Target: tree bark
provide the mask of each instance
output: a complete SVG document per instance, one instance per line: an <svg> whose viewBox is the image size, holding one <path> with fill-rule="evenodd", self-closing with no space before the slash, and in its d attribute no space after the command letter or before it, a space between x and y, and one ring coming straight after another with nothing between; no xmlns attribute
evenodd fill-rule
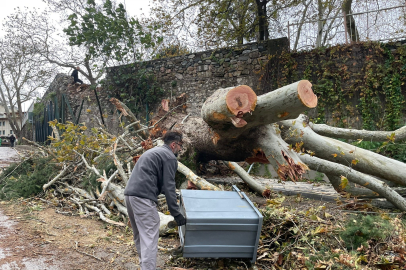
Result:
<svg viewBox="0 0 406 270"><path fill-rule="evenodd" d="M317 124L309 123L309 125L317 134L334 138L340 139L361 140L382 142L385 141L392 140L395 142L404 141L406 138L406 126L400 128L394 131L375 131L363 130L349 129L333 127L323 124Z"/></svg>
<svg viewBox="0 0 406 270"><path fill-rule="evenodd" d="M233 162L223 161L223 162L227 167L233 171L254 191L261 196L268 198L270 195L271 191L256 181L240 166L237 163Z"/></svg>
<svg viewBox="0 0 406 270"><path fill-rule="evenodd" d="M389 187L384 183L371 176L361 173L346 166L325 160L316 157L305 154L300 157L310 168L315 169L320 172L329 173L333 172L340 175L345 176L348 180L370 189L376 192L386 198L390 202L402 211L406 211L406 200L400 195L395 191Z"/></svg>
<svg viewBox="0 0 406 270"><path fill-rule="evenodd" d="M267 40L269 36L267 19L266 12L266 6L268 2L268 0L255 0L257 5L257 14L259 33L259 39L260 41L265 40Z"/></svg>
<svg viewBox="0 0 406 270"><path fill-rule="evenodd" d="M172 129L181 131L184 135L184 145L186 149L192 149L197 152L197 159L201 161L220 160L256 162L271 163L282 179L289 179L297 180L307 169L306 165L302 163L296 152L290 149L288 145L280 137L280 131L273 126L267 124L297 116L304 111L317 105L317 98L312 91L310 82L303 80L281 88L269 93L257 97L257 103L254 109L255 98L248 87L240 87L218 90L205 103L202 108L202 118L194 117L186 117L181 112L162 120L154 129L155 136L159 137L167 131ZM248 123L241 127L236 127L232 122L230 116L243 115L242 119ZM236 92L228 97L229 91ZM248 112L253 109L252 115Z"/></svg>
<svg viewBox="0 0 406 270"><path fill-rule="evenodd" d="M350 194L351 197L356 197L369 199L370 198L384 198L381 195L367 188L363 187L356 187L353 182L349 182L347 186L344 189L341 185L341 176L337 175L332 172L327 172L326 175L337 192L340 193L344 192ZM406 195L406 190L405 188L395 187L391 187L392 189L403 197L405 197ZM385 183L386 182L380 180L375 177L374 177L377 181L381 183ZM387 182L388 187L390 187ZM351 179L348 180L351 181Z"/></svg>
<svg viewBox="0 0 406 270"><path fill-rule="evenodd" d="M351 9L352 4L352 0L344 0L342 7L343 12L346 17L346 23L345 27L346 27L350 37L351 43L360 41L358 32L353 15L349 15L347 14L351 14L352 10Z"/></svg>
<svg viewBox="0 0 406 270"><path fill-rule="evenodd" d="M298 119L282 121L280 123L283 127L285 140L290 143L294 144L303 142L304 148L313 152L314 155L320 158L337 163L352 167L354 169L364 173L382 178L401 185L406 185L406 164L401 162L378 154L340 141L319 135L312 130L308 124L308 119L306 115L302 115L297 118Z"/></svg>
<svg viewBox="0 0 406 270"><path fill-rule="evenodd" d="M190 181L198 187L199 189L204 190L210 190L219 191L220 189L206 181L206 180L200 177L195 174L188 168L180 162L178 160L178 171L186 176L187 180Z"/></svg>

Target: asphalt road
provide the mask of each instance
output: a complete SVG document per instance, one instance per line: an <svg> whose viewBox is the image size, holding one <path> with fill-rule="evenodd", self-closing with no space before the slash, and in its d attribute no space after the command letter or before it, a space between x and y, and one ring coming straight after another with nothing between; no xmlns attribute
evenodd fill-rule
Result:
<svg viewBox="0 0 406 270"><path fill-rule="evenodd" d="M20 158L18 154L13 148L9 147L0 147L0 168L8 167L10 164L16 162L20 160Z"/></svg>

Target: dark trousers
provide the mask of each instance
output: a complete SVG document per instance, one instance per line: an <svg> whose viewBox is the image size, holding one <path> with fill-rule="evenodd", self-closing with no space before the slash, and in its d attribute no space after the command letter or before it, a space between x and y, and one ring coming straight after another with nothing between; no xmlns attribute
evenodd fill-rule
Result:
<svg viewBox="0 0 406 270"><path fill-rule="evenodd" d="M13 142L9 142L11 143L11 147L14 147L14 141L11 141Z"/></svg>
<svg viewBox="0 0 406 270"><path fill-rule="evenodd" d="M77 78L74 78L74 84L78 82L81 84L83 84L83 81Z"/></svg>

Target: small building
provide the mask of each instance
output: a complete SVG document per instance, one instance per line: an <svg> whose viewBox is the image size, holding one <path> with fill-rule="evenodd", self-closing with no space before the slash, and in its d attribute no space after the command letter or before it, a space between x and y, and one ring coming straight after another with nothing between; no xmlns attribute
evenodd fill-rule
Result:
<svg viewBox="0 0 406 270"><path fill-rule="evenodd" d="M5 106L0 105L0 136L2 139L2 146L4 142L4 144L7 144L8 140L6 139L12 134L14 134L9 121L8 116L4 107ZM20 127L21 129L21 122L19 121L18 120L18 124Z"/></svg>

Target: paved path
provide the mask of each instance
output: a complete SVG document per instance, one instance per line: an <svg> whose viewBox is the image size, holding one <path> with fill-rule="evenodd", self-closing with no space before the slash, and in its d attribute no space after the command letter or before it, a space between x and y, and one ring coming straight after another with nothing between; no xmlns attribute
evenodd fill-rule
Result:
<svg viewBox="0 0 406 270"><path fill-rule="evenodd" d="M264 186L268 187L272 190L277 192L281 192L286 195L290 196L299 194L303 197L325 201L333 201L339 197L338 193L335 191L331 184L327 183L320 184L316 184L305 182L278 182L278 180L272 179L263 178L254 176L253 178L261 182ZM206 178L207 181L216 183L221 184L235 184L243 181L239 178L235 177L227 177L225 178Z"/></svg>
<svg viewBox="0 0 406 270"><path fill-rule="evenodd" d="M18 225L17 222L10 220L0 209L0 270L41 270L45 269L54 270L58 270L58 267L53 266L52 261L46 262L46 258L43 256L33 256L38 254L33 253L33 248L32 243L24 239L20 242L16 241L21 233L20 229L15 227ZM26 250L27 254L22 257L19 253Z"/></svg>
<svg viewBox="0 0 406 270"><path fill-rule="evenodd" d="M0 169L6 167L7 167L12 163L16 162L20 160L20 156L18 155L17 151L10 147L0 147Z"/></svg>

